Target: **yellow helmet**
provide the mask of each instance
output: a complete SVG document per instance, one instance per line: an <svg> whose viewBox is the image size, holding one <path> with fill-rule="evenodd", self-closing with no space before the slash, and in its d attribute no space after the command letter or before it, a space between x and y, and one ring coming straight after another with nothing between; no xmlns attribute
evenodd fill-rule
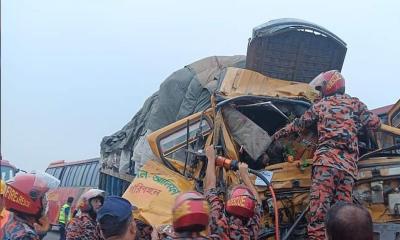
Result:
<svg viewBox="0 0 400 240"><path fill-rule="evenodd" d="M0 195L3 195L5 192L6 185L4 180L1 179L0 182Z"/></svg>

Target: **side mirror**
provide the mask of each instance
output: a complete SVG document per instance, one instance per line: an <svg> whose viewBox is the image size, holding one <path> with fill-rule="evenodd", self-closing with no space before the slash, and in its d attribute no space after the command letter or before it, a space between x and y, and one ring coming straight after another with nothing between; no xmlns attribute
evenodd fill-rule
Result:
<svg viewBox="0 0 400 240"><path fill-rule="evenodd" d="M18 168L17 170L16 168L16 173L23 172L23 173L27 173L27 171L23 170Z"/></svg>

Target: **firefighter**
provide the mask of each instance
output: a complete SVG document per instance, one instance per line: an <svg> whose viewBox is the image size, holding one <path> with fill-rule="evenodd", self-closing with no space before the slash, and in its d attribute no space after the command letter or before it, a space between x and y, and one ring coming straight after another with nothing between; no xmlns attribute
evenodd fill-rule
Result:
<svg viewBox="0 0 400 240"><path fill-rule="evenodd" d="M97 214L97 222L99 223L102 234L106 240L116 239L127 240L131 240L135 239L136 233L136 224L132 215L133 207L130 202L123 198L116 196L111 196L106 198L103 205Z"/></svg>
<svg viewBox="0 0 400 240"><path fill-rule="evenodd" d="M205 179L205 189L206 197L211 207L211 215L210 224L211 232L219 235L223 239L257 239L258 233L260 226L260 221L262 213L261 200L256 190L249 177L247 164L243 163L239 163L239 173L244 184L233 187L229 192L226 203L224 203L220 197L216 188L216 171L215 164L216 154L213 146L206 146L206 154L208 162Z"/></svg>
<svg viewBox="0 0 400 240"><path fill-rule="evenodd" d="M71 206L74 199L73 197L68 197L67 202L62 206L60 210L59 215L58 221L60 226L59 233L60 231L60 240L66 240L65 229L66 224L70 221L71 217Z"/></svg>
<svg viewBox="0 0 400 240"><path fill-rule="evenodd" d="M351 194L355 179L358 173L357 164L358 156L359 152L358 147L358 139L357 135L364 126L369 130L375 130L379 128L381 123L378 117L369 111L366 106L358 99L345 94L345 80L339 71L332 70L319 74L310 84L319 90L322 98L301 116L274 134L273 137L275 140L293 133L298 133L307 128L316 127L318 132L318 145L313 157L312 180L310 195L310 221L308 227L308 234L310 239L325 239L324 219L327 211L334 202L340 201L351 202L353 198Z"/></svg>
<svg viewBox="0 0 400 240"><path fill-rule="evenodd" d="M0 239L4 239L2 237L2 231L3 227L8 220L10 216L10 212L5 209L4 204L4 196L6 185L4 180L0 179Z"/></svg>
<svg viewBox="0 0 400 240"><path fill-rule="evenodd" d="M59 180L45 173L25 173L17 175L6 183L7 187L4 196L5 208L14 214L7 222L4 227L3 240L10 240L21 239L28 240L37 240L42 238L50 228L50 225L47 216L48 207L47 194L48 190L55 188L59 185Z"/></svg>
<svg viewBox="0 0 400 240"><path fill-rule="evenodd" d="M78 207L80 214L71 219L66 228L66 240L94 240L103 239L103 238L97 225L96 219L97 213L103 204L105 197L105 192L101 190L97 189L90 189L81 196L78 203Z"/></svg>
<svg viewBox="0 0 400 240"><path fill-rule="evenodd" d="M212 239L217 240L222 239L216 234L208 235L200 233L206 230L209 223L209 207L207 202L205 198L202 194L192 191L194 192L188 192L182 193L176 197L172 211L173 220L172 229L168 226L162 227L160 237L155 237L154 233L152 239L172 240L173 239L185 240L190 239Z"/></svg>

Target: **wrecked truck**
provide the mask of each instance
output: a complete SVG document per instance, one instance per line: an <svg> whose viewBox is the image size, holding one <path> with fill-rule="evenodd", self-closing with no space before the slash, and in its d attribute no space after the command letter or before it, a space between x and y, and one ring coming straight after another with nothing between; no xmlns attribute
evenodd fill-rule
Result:
<svg viewBox="0 0 400 240"><path fill-rule="evenodd" d="M278 229L284 239L306 239L307 214L312 158L317 142L315 129L282 139L279 143L271 142L270 136L309 108L318 94L308 83L320 72L332 69L341 69L346 49L344 42L325 29L303 21L287 19L267 23L254 29L245 60L240 56L229 58L214 57L197 62L186 67L177 74L192 77L185 95L180 100L178 110L172 109L170 102L164 101L162 88L145 103L148 109L135 116L130 123L115 135L104 138L102 144L102 165L100 187L117 186L112 184L111 178L125 181L126 190L123 195L137 206L136 217L157 228L171 223L171 209L175 198L179 193L191 190L203 191L203 180L207 163L203 150L206 145L212 144L217 147L218 155L231 159L247 162L251 168L263 173L270 180L276 196L277 204L273 203L272 196L265 183L255 176L251 176L263 201L264 214L259 239L272 239L278 222ZM359 174L353 195L354 201L367 207L372 214L376 239L396 239L400 233L400 208L399 178L400 174L400 156L397 151L398 145L380 150L374 136L364 130L359 136L360 148ZM217 177L217 186L222 196L230 186L241 181L234 172L219 166ZM171 117L163 106L166 102L170 104L165 107L175 115ZM157 119L157 113L167 114L165 118ZM147 160L134 161L138 154ZM171 82L178 83L173 73ZM182 86L174 83L167 86ZM200 86L201 91L196 91L196 86ZM142 121L150 118L154 121ZM283 145L283 149L274 146ZM151 127L158 124L159 128Z"/></svg>
<svg viewBox="0 0 400 240"><path fill-rule="evenodd" d="M166 126L191 115L208 109L211 105L211 95L215 92L225 75L226 69L231 67L251 70L273 78L290 81L308 83L321 72L333 69L341 70L347 50L346 43L330 31L313 23L298 19L285 18L270 21L254 28L251 40L247 47L247 56L242 55L226 56L213 56L204 58L183 67L174 72L161 83L159 90L147 99L142 107L122 129L102 139L100 155L101 161L100 187L110 193L118 195L122 194L143 165L150 159L155 158L147 139L150 134Z"/></svg>

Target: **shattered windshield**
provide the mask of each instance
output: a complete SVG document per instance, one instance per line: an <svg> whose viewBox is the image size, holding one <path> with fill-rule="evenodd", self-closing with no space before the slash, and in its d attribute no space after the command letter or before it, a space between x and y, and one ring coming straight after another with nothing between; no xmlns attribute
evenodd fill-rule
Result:
<svg viewBox="0 0 400 240"><path fill-rule="evenodd" d="M196 140L196 137L200 132L203 136L211 132L211 128L209 123L205 120L199 121L189 124L189 132L187 127L182 128L160 140L160 148L163 155L165 156L169 154L178 150L186 145L187 137L189 140L189 144Z"/></svg>

